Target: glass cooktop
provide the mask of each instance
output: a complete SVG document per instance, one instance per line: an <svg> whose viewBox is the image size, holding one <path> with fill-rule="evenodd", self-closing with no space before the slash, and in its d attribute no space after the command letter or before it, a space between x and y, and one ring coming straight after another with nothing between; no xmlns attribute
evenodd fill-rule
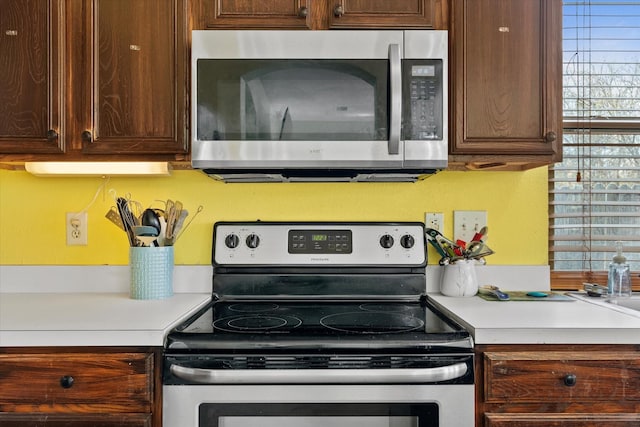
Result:
<svg viewBox="0 0 640 427"><path fill-rule="evenodd" d="M457 346L469 349L472 345L468 333L441 314L428 301L424 300L413 302L295 301L271 301L213 302L168 335L166 349L170 350L187 349L193 351L218 349L223 350L232 349L246 351L270 348L284 351L304 348L347 349L395 349L405 351L412 349L424 351L425 347L433 351L438 347L445 349Z"/></svg>

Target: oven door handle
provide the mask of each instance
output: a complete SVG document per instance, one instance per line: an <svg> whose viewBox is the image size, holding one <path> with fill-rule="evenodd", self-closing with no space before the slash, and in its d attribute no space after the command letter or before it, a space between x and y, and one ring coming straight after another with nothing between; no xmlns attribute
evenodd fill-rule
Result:
<svg viewBox="0 0 640 427"><path fill-rule="evenodd" d="M349 384L387 384L391 383L414 384L423 384L453 380L464 376L467 372L468 368L465 362L440 367L408 369L302 369L255 370L239 369L223 370L186 367L174 364L170 365L170 372L177 377L187 381L204 384Z"/></svg>

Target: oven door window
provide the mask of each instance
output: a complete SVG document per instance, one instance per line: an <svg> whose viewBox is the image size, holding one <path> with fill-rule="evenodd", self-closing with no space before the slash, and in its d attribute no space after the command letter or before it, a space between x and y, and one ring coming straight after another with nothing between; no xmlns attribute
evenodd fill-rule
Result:
<svg viewBox="0 0 640 427"><path fill-rule="evenodd" d="M205 403L200 405L199 412L199 427L378 427L438 427L438 406L434 403L408 404L392 404L378 403L356 404L313 404L297 403L275 404L246 403L242 404L221 404Z"/></svg>
<svg viewBox="0 0 640 427"><path fill-rule="evenodd" d="M388 140L388 84L389 64L386 60L243 60L200 59L197 63L197 136L199 140L257 140L342 141L361 140L365 141Z"/></svg>

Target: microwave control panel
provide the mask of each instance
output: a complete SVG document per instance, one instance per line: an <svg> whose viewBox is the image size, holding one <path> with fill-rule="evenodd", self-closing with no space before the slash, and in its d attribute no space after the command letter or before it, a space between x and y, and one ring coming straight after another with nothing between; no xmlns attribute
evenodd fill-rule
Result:
<svg viewBox="0 0 640 427"><path fill-rule="evenodd" d="M443 89L442 60L405 60L403 72L404 110L406 119L404 129L404 139L415 140L427 140L442 139L443 127Z"/></svg>

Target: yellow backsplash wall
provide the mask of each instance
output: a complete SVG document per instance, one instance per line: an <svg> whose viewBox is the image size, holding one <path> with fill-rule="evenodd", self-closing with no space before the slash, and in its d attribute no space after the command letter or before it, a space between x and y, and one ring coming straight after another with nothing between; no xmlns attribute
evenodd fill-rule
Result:
<svg viewBox="0 0 640 427"><path fill-rule="evenodd" d="M547 167L524 172L441 172L417 183L226 184L215 181L198 171L174 171L170 177L136 178L110 178L104 191L96 192L105 181L101 178L50 178L36 177L21 171L0 170L0 265L124 265L128 263L128 249L126 235L104 217L114 202L107 191L112 189L119 195L128 194L145 205L154 204L154 200L179 199L192 214L200 204L204 208L175 245L175 263L185 265L208 265L210 261L212 223L224 220L274 220L423 221L425 212L443 212L445 217L444 234L453 238L453 210L486 210L488 214L489 236L487 243L496 253L486 259L490 265L547 265ZM88 208L88 246L66 246L65 231L65 212L79 212L89 205L96 194L96 199ZM429 248L429 264L438 263L436 252Z"/></svg>

